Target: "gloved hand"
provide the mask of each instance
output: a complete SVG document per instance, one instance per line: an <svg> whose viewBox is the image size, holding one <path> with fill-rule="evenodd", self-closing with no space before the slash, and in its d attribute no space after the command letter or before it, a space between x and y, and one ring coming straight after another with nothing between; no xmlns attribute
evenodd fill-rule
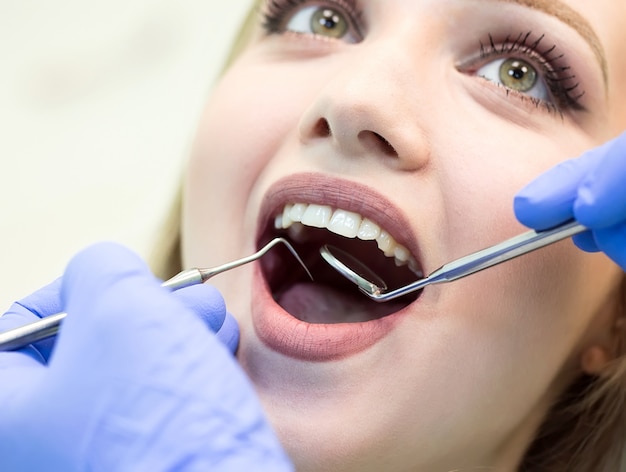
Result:
<svg viewBox="0 0 626 472"><path fill-rule="evenodd" d="M603 251L626 271L626 132L615 139L576 158L563 162L540 176L519 192L514 200L515 213L520 222L535 229L546 229L573 218L591 230L574 237L574 242L582 249L589 251Z"/></svg>
<svg viewBox="0 0 626 472"><path fill-rule="evenodd" d="M211 293L213 289L208 286L191 286L173 293L178 298L189 308L197 314L212 331L216 333L218 339L234 354L237 348L239 339L239 330L236 320L226 310L221 296L217 292ZM61 282L60 278L14 304L0 318L0 332L6 331L63 311L60 298ZM54 345L55 337L51 337L23 348L21 352L27 354L43 363L47 362Z"/></svg>
<svg viewBox="0 0 626 472"><path fill-rule="evenodd" d="M24 471L229 471L252 470L291 471L291 466L265 418L251 385L229 352L194 311L216 311L223 318L225 314L223 302L216 290L204 285L181 290L173 294L162 288L137 256L114 244L100 244L84 251L71 261L61 281L45 289L49 295L27 299L23 305L38 309L60 301L60 306L45 307L46 314L61 307L68 313L46 366L39 361L47 356L45 347L34 356L22 351L0 353L0 468L3 472ZM61 283L60 300L54 298ZM15 322L15 309L7 324Z"/></svg>

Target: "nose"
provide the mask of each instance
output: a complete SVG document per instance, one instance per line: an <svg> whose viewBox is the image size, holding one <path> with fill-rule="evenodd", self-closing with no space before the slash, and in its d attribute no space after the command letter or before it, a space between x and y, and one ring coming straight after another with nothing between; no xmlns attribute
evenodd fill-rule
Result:
<svg viewBox="0 0 626 472"><path fill-rule="evenodd" d="M379 45L363 45L362 50L347 53L341 62L339 58L333 59L332 72L324 77L326 84L317 95L300 120L299 133L301 141L306 145L327 145L333 148L333 154L344 157L373 159L391 168L406 171L418 170L428 164L430 152L427 129L421 125L424 112L423 94L417 93L418 80L414 69L416 57L405 57L392 42Z"/></svg>

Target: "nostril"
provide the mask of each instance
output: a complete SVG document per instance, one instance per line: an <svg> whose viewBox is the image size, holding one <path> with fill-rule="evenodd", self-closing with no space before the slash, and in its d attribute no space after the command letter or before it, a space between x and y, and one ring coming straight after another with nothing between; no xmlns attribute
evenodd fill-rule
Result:
<svg viewBox="0 0 626 472"><path fill-rule="evenodd" d="M361 131L358 136L358 137L365 145L374 147L384 154L390 157L399 157L395 149L388 140L381 135L375 132L371 131Z"/></svg>
<svg viewBox="0 0 626 472"><path fill-rule="evenodd" d="M313 129L313 136L321 138L329 138L332 134L330 126L327 120L322 117L315 125Z"/></svg>

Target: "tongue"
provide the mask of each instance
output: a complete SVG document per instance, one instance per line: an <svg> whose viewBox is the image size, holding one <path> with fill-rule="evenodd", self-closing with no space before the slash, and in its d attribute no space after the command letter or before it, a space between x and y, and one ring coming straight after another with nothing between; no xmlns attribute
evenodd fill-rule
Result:
<svg viewBox="0 0 626 472"><path fill-rule="evenodd" d="M353 293L347 293L328 286L309 282L295 284L285 291L275 296L277 303L294 317L305 322L318 324L351 323L370 321L392 313L404 306L392 303L379 303L371 301L355 289Z"/></svg>

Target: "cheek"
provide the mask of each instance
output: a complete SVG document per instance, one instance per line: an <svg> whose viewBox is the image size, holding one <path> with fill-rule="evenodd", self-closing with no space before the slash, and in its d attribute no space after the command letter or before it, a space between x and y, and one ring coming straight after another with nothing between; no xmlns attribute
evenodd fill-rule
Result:
<svg viewBox="0 0 626 472"><path fill-rule="evenodd" d="M605 256L588 254L576 249L570 239L523 256L442 288L450 298L449 312L472 313L463 329L467 358L480 358L483 350L494 354L491 374L498 369L503 376L515 371L512 366L518 365L518 369L534 371L533 380L520 388L534 389L535 396L556 376L581 340L592 317L606 301L617 277L615 267ZM440 237L451 250L445 260L451 260L527 231L515 218L512 203L515 193L540 173L591 145L587 137L571 132L567 140L557 142L538 135L521 139L520 131L492 126L498 133L491 139L482 140L458 138L465 144L463 148L448 150L449 155L464 155L453 168L440 174L447 192L443 195L448 227ZM601 274L590 285L588 274ZM512 148L510 142L524 143ZM442 166L453 165L443 161Z"/></svg>
<svg viewBox="0 0 626 472"><path fill-rule="evenodd" d="M253 181L271 157L280 134L280 123L277 123L275 110L267 106L267 96L254 91L254 87L247 81L231 71L215 89L200 123L188 172L188 192L196 195L206 193L205 185L210 184L210 190L224 190L230 199L239 199L246 195Z"/></svg>
<svg viewBox="0 0 626 472"><path fill-rule="evenodd" d="M313 103L327 73L326 69L312 64L303 64L296 67L292 64L268 61L263 53L251 51L239 59L226 73L214 89L200 124L189 169L189 185L193 185L199 180L207 179L220 188L229 187L229 182L244 186L233 193L244 195L249 192L265 166L270 162L284 142L290 139L297 139L298 124L305 110Z"/></svg>
<svg viewBox="0 0 626 472"><path fill-rule="evenodd" d="M183 246L186 259L191 260L195 248L210 237L213 243L222 245L226 248L241 245L237 235L255 233L254 221L245 220L242 216L248 207L254 186L286 137L295 133L300 114L302 98L294 96L281 82L274 80L276 72L269 73L252 68L244 63L236 65L226 74L215 88L206 108L198 129L190 162L187 167L184 184L185 192L183 219ZM194 264L211 262L211 258L194 255ZM229 231L214 232L216 222ZM256 77L252 84L249 77Z"/></svg>
<svg viewBox="0 0 626 472"><path fill-rule="evenodd" d="M561 382L569 379L577 365L579 351L595 315L600 312L613 292L618 276L615 266L602 255L584 253L575 248L570 240L519 258L488 271L472 283L475 296L470 304L484 308L484 312L474 311L475 319L466 325L467 340L482 340L483 346L473 343L478 352L488 346L487 350L499 355L492 357L492 374L498 371L497 377L511 376L509 385L516 385L516 393L511 395L509 402L524 402L554 393L553 389L562 387ZM589 273L598 274L590 285ZM491 287L487 292L480 287Z"/></svg>
<svg viewBox="0 0 626 472"><path fill-rule="evenodd" d="M486 415L490 416L491 434L501 437L526 421L539 421L543 412L569 379L577 365L578 347L585 335L592 317L603 305L609 294L617 275L603 256L581 254L569 242L543 253L538 252L441 287L438 294L439 303L432 335L439 343L424 343L424 352L416 355L419 348L410 333L422 332L417 316L413 321L417 326L405 330L406 338L397 346L407 346L407 351L396 355L397 359L417 357L416 365L428 366L425 373L406 368L403 378L413 389L428 385L419 401L432 407L419 418L441 423L440 411L446 411L445 419L450 419L448 434L458 434L460 442L470 434L477 442L482 438L474 425L483 423ZM592 285L588 283L587 273L601 274Z"/></svg>
<svg viewBox="0 0 626 472"><path fill-rule="evenodd" d="M442 246L454 251L447 254L448 261L512 237L529 230L517 221L513 209L513 199L517 192L539 175L560 162L576 156L595 145L594 139L578 128L566 127L555 117L553 125L547 124L543 133L530 133L524 128L505 121L493 113L471 104L456 109L457 120L447 120L451 124L445 129L432 128L433 143L438 143L438 148L433 150L433 155L446 156L436 161L438 186L442 189L441 194L445 223L439 236ZM438 122L445 122L443 115Z"/></svg>
<svg viewBox="0 0 626 472"><path fill-rule="evenodd" d="M409 450L415 443L415 438L426 438L434 445L464 444L470 436L474 445L499 443L513 431L528 431L534 428L575 365L570 361L591 317L602 303L616 274L608 269L607 260L593 255L580 257L575 249L566 244L544 254L537 253L455 282L432 287L428 300L436 298L432 311L426 306L407 319L401 329L385 342L384 348L376 352L377 359L361 371L360 385L381 389L375 396L385 398L384 407L375 408L382 414L377 420L392 429L383 431L381 438L396 437L395 444L383 443L387 446ZM594 286L587 283L586 273L591 270L604 270ZM477 429L475 425L484 425L487 420L489 428ZM348 404L343 411L350 411ZM361 405L366 412L368 405Z"/></svg>

